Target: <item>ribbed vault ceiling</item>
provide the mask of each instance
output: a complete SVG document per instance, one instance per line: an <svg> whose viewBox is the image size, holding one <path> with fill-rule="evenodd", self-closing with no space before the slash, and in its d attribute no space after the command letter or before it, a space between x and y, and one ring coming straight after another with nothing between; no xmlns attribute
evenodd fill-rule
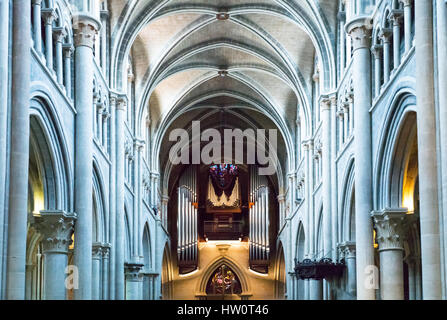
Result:
<svg viewBox="0 0 447 320"><path fill-rule="evenodd" d="M260 0L215 0L127 1L113 0L111 4L112 24L117 26L113 31L113 46L116 57L116 66L126 70L127 54L131 54L135 78L136 98L140 118L146 108L149 115L154 135L160 130L166 132L169 126L188 127L194 118L215 112L216 107L233 111L231 117L237 117L249 127L275 126L281 129L283 143L287 145L287 139L293 140L297 112L309 105L315 56L322 54L327 55L332 50L323 44L333 37L329 25L334 26L335 21L337 1L325 0L264 1Z"/></svg>

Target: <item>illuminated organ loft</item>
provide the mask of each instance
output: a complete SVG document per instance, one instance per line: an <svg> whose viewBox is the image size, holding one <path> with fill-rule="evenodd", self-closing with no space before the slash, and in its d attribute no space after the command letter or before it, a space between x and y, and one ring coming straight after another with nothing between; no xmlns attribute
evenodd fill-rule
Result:
<svg viewBox="0 0 447 320"><path fill-rule="evenodd" d="M177 204L174 210L177 217L176 231L177 235L177 257L180 274L187 274L197 269L199 258L199 243L211 241L237 241L248 243L250 252L247 256L251 270L267 274L270 260L270 246L276 233L275 213L276 209L272 197L274 193L269 180L266 176L259 176L257 165L245 165L221 164L208 166L204 165L188 166L183 172L178 182L177 195Z"/></svg>

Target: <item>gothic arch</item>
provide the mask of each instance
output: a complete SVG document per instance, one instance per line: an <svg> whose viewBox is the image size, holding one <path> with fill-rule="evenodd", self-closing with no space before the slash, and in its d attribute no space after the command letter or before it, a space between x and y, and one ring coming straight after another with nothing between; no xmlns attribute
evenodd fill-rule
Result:
<svg viewBox="0 0 447 320"><path fill-rule="evenodd" d="M341 205L340 209L341 215L339 219L339 223L340 229L339 233L341 241L355 241L355 203L354 199L355 195L355 185L354 170L355 162L352 156L348 163L347 169L343 181L343 188Z"/></svg>
<svg viewBox="0 0 447 320"><path fill-rule="evenodd" d="M405 146L410 143L417 143L416 134L416 112L415 110L416 100L415 96L410 93L404 92L397 94L388 114L381 134L380 147L378 155L375 176L375 188L376 192L375 207L378 210L385 208L398 208L402 207L402 191L406 162L411 150Z"/></svg>
<svg viewBox="0 0 447 320"><path fill-rule="evenodd" d="M206 296L206 288L208 281L212 275L218 267L224 264L228 266L233 272L235 272L240 282L242 291L241 296L247 296L251 295L251 291L249 281L245 276L243 271L241 267L239 267L238 263L232 259L226 256L217 258L208 264L204 269L205 271L202 276L200 280L197 284L196 291L196 297Z"/></svg>
<svg viewBox="0 0 447 320"><path fill-rule="evenodd" d="M107 204L105 199L103 179L96 159L94 159L93 164L93 203L93 236L92 238L94 242L102 243L107 241L107 216L106 212Z"/></svg>
<svg viewBox="0 0 447 320"><path fill-rule="evenodd" d="M287 270L285 256L284 248L282 242L280 241L278 246L277 253L275 269L275 295L276 299L285 299L287 296Z"/></svg>

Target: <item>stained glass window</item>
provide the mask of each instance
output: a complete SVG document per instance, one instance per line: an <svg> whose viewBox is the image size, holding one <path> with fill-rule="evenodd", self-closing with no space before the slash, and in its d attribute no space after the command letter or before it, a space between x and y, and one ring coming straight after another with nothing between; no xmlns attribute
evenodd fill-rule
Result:
<svg viewBox="0 0 447 320"><path fill-rule="evenodd" d="M241 287L239 280L237 276L229 267L224 264L217 268L208 281L206 292L208 294L239 294L242 292Z"/></svg>

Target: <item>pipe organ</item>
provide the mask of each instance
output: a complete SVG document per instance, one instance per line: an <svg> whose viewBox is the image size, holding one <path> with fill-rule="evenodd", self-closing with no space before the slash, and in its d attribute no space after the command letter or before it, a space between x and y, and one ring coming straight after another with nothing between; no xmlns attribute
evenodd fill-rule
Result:
<svg viewBox="0 0 447 320"><path fill-rule="evenodd" d="M179 181L178 194L178 208L177 231L177 246L178 264L180 269L180 273L186 273L194 271L197 267L198 261L198 232L197 225L198 211L197 180L197 166L189 166L184 172Z"/></svg>
<svg viewBox="0 0 447 320"><path fill-rule="evenodd" d="M249 195L250 199L249 204L249 252L250 266L253 270L267 274L270 254L269 233L269 190L267 177L258 174L258 168L254 166L250 166L250 191Z"/></svg>

